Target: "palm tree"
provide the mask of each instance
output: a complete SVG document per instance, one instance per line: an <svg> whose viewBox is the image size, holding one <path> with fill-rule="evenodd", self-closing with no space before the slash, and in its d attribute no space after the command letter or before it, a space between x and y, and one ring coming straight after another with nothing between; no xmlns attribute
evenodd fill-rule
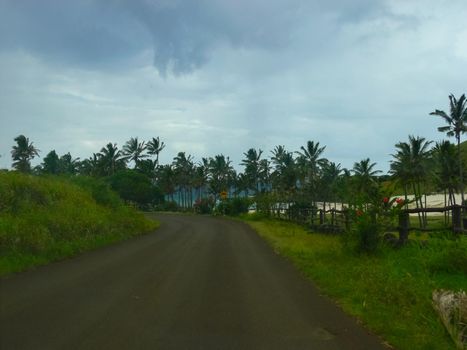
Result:
<svg viewBox="0 0 467 350"><path fill-rule="evenodd" d="M257 152L257 150L251 147L247 152L243 153L245 157L240 164L245 167L244 174L247 180L248 185L248 189L252 189L256 195L259 191L259 187L260 183L259 179L260 175L260 159L263 152L260 148Z"/></svg>
<svg viewBox="0 0 467 350"><path fill-rule="evenodd" d="M419 208L423 208L421 185L421 183L426 183L430 168L430 159L431 151L429 150L429 146L432 142L420 137L409 136L409 142L400 142L394 146L397 150L396 154L392 155L394 159L391 163L391 168L390 172L404 185L406 199L407 197L407 187L411 184L414 193L417 205ZM423 214L423 226L426 222L426 218ZM420 224L422 225L421 217L419 215Z"/></svg>
<svg viewBox="0 0 467 350"><path fill-rule="evenodd" d="M157 179L157 183L163 192L165 196L169 197L171 201L174 201L174 194L176 189L176 185L175 181L176 177L174 169L172 165L168 164L157 168L157 173L156 175Z"/></svg>
<svg viewBox="0 0 467 350"><path fill-rule="evenodd" d="M326 160L324 158L320 158L326 147L327 146L320 147L319 142L307 141L306 147L301 146L301 152L297 152L299 155L298 163L302 166L299 167L303 170L303 176L304 184L307 186L309 194L310 195L312 204L314 203L314 199L317 189L316 187L317 183L317 179L319 172L319 168L324 164Z"/></svg>
<svg viewBox="0 0 467 350"><path fill-rule="evenodd" d="M70 153L71 152L68 152L60 157L59 161L60 171L62 173L75 175L78 171L79 163L79 158L77 158L73 159Z"/></svg>
<svg viewBox="0 0 467 350"><path fill-rule="evenodd" d="M456 204L454 193L459 186L458 170L459 162L458 164L456 146L445 139L444 141L438 142L433 149L433 156L436 163L435 172L434 171L436 185L439 190L443 190L445 195L445 206L448 205L446 195L446 191L448 194L450 204Z"/></svg>
<svg viewBox="0 0 467 350"><path fill-rule="evenodd" d="M462 202L464 205L464 193L463 170L460 148L460 138L463 133L467 131L467 117L466 98L464 94L457 100L453 94L449 95L450 103L450 113L449 115L445 112L441 110L436 110L429 114L439 116L449 125L438 127L438 131L442 132L446 132L447 136L451 137L454 136L457 142L457 147L459 167L460 187Z"/></svg>
<svg viewBox="0 0 467 350"><path fill-rule="evenodd" d="M191 155L186 156L186 152L179 152L173 160L173 165L177 181L178 187L179 203L185 208L192 206L192 181L194 169L193 158Z"/></svg>
<svg viewBox="0 0 467 350"><path fill-rule="evenodd" d="M34 147L32 142L30 143L28 138L23 135L19 135L13 140L18 144L13 147L11 153L13 161L12 167L19 171L27 173L31 171L31 166L30 161L36 156L38 156L40 151Z"/></svg>
<svg viewBox="0 0 467 350"><path fill-rule="evenodd" d="M100 165L105 175L113 175L117 171L125 168L127 159L118 148L116 144L109 143L104 147L102 148L98 156Z"/></svg>
<svg viewBox="0 0 467 350"><path fill-rule="evenodd" d="M209 182L210 190L213 195L217 199L222 191L227 191L230 189L228 188L232 175L233 168L229 157L225 157L225 156L221 154L209 159Z"/></svg>
<svg viewBox="0 0 467 350"><path fill-rule="evenodd" d="M284 146L276 146L272 152L271 162L274 166L274 170L271 176L274 187L278 191L283 194L292 194L296 188L298 175L295 160L293 157L293 153L286 150Z"/></svg>
<svg viewBox="0 0 467 350"><path fill-rule="evenodd" d="M374 193L376 185L375 178L381 171L379 170L373 170L377 163L371 163L369 157L358 162L354 162L353 171L356 181L357 190L360 195L363 195L363 200L366 201L371 200L372 196Z"/></svg>
<svg viewBox="0 0 467 350"><path fill-rule="evenodd" d="M160 164L159 163L159 155L161 151L165 148L165 144L159 140L159 137L154 138L154 136L147 144L147 150L148 154L157 156L156 157L156 165Z"/></svg>
<svg viewBox="0 0 467 350"><path fill-rule="evenodd" d="M123 152L122 153L126 156L129 161L134 161L134 166L135 170L138 166L140 161L141 160L145 158L149 156L143 153L146 149L147 147L144 141L140 142L138 141L138 137L133 138L132 136L129 141L127 141L123 148Z"/></svg>

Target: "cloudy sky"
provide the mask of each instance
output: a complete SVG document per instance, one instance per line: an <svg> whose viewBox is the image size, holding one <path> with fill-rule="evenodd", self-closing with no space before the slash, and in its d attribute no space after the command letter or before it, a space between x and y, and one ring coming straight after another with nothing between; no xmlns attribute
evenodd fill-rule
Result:
<svg viewBox="0 0 467 350"><path fill-rule="evenodd" d="M177 152L184 151L198 159L222 153L229 156L237 166L244 152L251 147L264 149L266 154L277 145L284 145L290 150L297 150L310 139L327 146L324 156L347 167L366 157L377 162L380 169L387 170L394 144L407 138L410 133L438 141L444 136L435 130L443 122L428 114L435 109L448 110L448 95L467 93L467 4L464 0L149 0L0 0L0 167L11 167L10 151L16 135L25 134L41 151L41 157L54 148L60 154L70 151L74 157L87 158L110 141L120 146L131 137L149 138L158 136L168 145L161 155L162 163L170 162Z"/></svg>

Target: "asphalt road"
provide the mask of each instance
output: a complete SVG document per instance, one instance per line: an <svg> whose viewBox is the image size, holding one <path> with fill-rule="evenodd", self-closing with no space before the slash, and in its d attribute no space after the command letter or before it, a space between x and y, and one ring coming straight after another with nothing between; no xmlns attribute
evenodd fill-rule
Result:
<svg viewBox="0 0 467 350"><path fill-rule="evenodd" d="M326 298L319 295L318 291L297 272L290 263L278 256L245 224L216 218L196 216L158 215L162 225L155 233L99 250L0 280L0 349L9 349L269 349L385 349L379 339L367 332Z"/></svg>

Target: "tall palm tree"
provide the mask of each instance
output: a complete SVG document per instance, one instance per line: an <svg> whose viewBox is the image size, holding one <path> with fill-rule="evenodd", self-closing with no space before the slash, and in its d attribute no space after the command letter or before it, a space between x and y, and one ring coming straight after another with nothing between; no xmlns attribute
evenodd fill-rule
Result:
<svg viewBox="0 0 467 350"><path fill-rule="evenodd" d="M147 150L148 154L157 156L156 157L156 163L158 166L159 162L159 155L161 151L165 148L165 144L159 140L159 137L154 138L154 136L147 144Z"/></svg>
<svg viewBox="0 0 467 350"><path fill-rule="evenodd" d="M459 167L460 187L462 202L464 205L464 192L463 169L460 148L460 139L462 134L467 131L467 113L466 102L467 102L465 94L464 94L457 100L452 93L450 96L449 94L450 106L450 111L449 115L445 112L441 110L436 110L429 115L441 116L447 124L446 126L438 127L438 131L447 133L445 134L450 137L454 136L457 143L457 147Z"/></svg>
<svg viewBox="0 0 467 350"><path fill-rule="evenodd" d="M125 145L123 147L123 155L127 156L127 159L134 162L134 168L136 169L138 166L140 161L149 156L146 154L144 154L145 149L146 151L147 146L144 141L140 142L139 143L138 137L133 138L132 136L129 141L127 141Z"/></svg>
<svg viewBox="0 0 467 350"><path fill-rule="evenodd" d="M117 171L125 168L127 159L117 147L116 143L113 144L109 142L106 146L102 148L99 154L99 162L105 175L113 175Z"/></svg>
<svg viewBox="0 0 467 350"><path fill-rule="evenodd" d="M79 158L77 158L73 159L70 153L70 152L67 153L61 156L59 160L60 172L66 174L70 174L74 175L78 172L79 162Z"/></svg>
<svg viewBox="0 0 467 350"><path fill-rule="evenodd" d="M276 146L272 152L271 150L272 155L271 160L272 165L273 163L274 170L271 176L273 184L276 190L284 194L292 194L292 192L295 192L298 176L295 160L293 157L293 153L286 150L284 146Z"/></svg>
<svg viewBox="0 0 467 350"><path fill-rule="evenodd" d="M426 182L431 168L430 159L431 151L429 147L432 142L420 137L409 136L409 142L400 142L395 145L397 152L393 156L394 160L391 161L390 171L404 186L406 199L407 197L407 187L411 184L415 197L417 206L422 209L423 207L421 184ZM426 225L426 218L424 214L423 216L419 216L420 224Z"/></svg>
<svg viewBox="0 0 467 350"><path fill-rule="evenodd" d="M179 152L173 160L173 165L177 181L178 188L179 202L184 208L191 207L192 203L192 184L194 167L193 158L190 154L187 156L185 152Z"/></svg>
<svg viewBox="0 0 467 350"><path fill-rule="evenodd" d="M299 155L298 163L302 165L300 167L303 171L303 176L304 184L308 190L313 205L316 190L317 192L317 184L318 180L319 170L323 165L326 161L324 158L320 158L326 147L327 146L320 147L319 142L307 141L306 146L301 146L301 151L297 152Z"/></svg>
<svg viewBox="0 0 467 350"><path fill-rule="evenodd" d="M13 161L12 167L16 169L21 172L25 172L26 173L31 171L31 166L30 161L36 156L38 156L40 151L34 147L33 142L29 142L29 139L23 135L19 135L14 140L18 145L13 146L11 153Z"/></svg>
<svg viewBox="0 0 467 350"><path fill-rule="evenodd" d="M378 170L374 170L376 163L371 163L370 159L366 158L359 162L355 162L352 170L354 174L356 181L357 190L360 195L363 195L363 200L366 201L371 200L372 195L374 192L376 185L375 177L382 171Z"/></svg>
<svg viewBox="0 0 467 350"><path fill-rule="evenodd" d="M443 190L446 195L446 190L449 195L449 202L455 204L455 198L454 194L459 185L458 169L459 165L457 155L456 146L445 139L444 141L438 142L433 149L433 156L436 163L435 172L435 179L438 189Z"/></svg>
<svg viewBox="0 0 467 350"><path fill-rule="evenodd" d="M260 175L260 159L263 152L260 148L257 152L257 150L251 147L247 152L243 153L245 157L240 164L245 167L244 174L247 180L248 184L248 189L254 190L255 196L259 191L259 187L260 183L259 179Z"/></svg>
<svg viewBox="0 0 467 350"><path fill-rule="evenodd" d="M221 154L209 159L209 184L210 190L213 195L217 199L222 191L227 191L229 190L228 186L230 181L233 169L230 159Z"/></svg>

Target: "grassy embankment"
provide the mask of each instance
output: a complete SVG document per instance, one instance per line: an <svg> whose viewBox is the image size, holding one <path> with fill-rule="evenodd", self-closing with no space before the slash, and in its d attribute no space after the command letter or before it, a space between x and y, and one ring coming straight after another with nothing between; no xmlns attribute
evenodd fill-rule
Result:
<svg viewBox="0 0 467 350"><path fill-rule="evenodd" d="M0 275L21 271L33 266L41 265L75 255L86 251L147 232L156 228L158 224L132 209L124 206L117 195L108 189L106 185L94 179L81 177L66 180L62 178L30 176L14 172L2 172L0 176Z"/></svg>
<svg viewBox="0 0 467 350"><path fill-rule="evenodd" d="M247 219L245 220L280 254L289 259L326 294L333 298L346 312L355 316L374 332L380 335L397 349L456 349L432 307L431 296L433 290L439 288L458 290L467 290L467 236L455 241L444 238L431 238L425 248L413 243L397 250L384 246L376 255L357 255L345 248L339 236L309 233L301 226L281 221Z"/></svg>

